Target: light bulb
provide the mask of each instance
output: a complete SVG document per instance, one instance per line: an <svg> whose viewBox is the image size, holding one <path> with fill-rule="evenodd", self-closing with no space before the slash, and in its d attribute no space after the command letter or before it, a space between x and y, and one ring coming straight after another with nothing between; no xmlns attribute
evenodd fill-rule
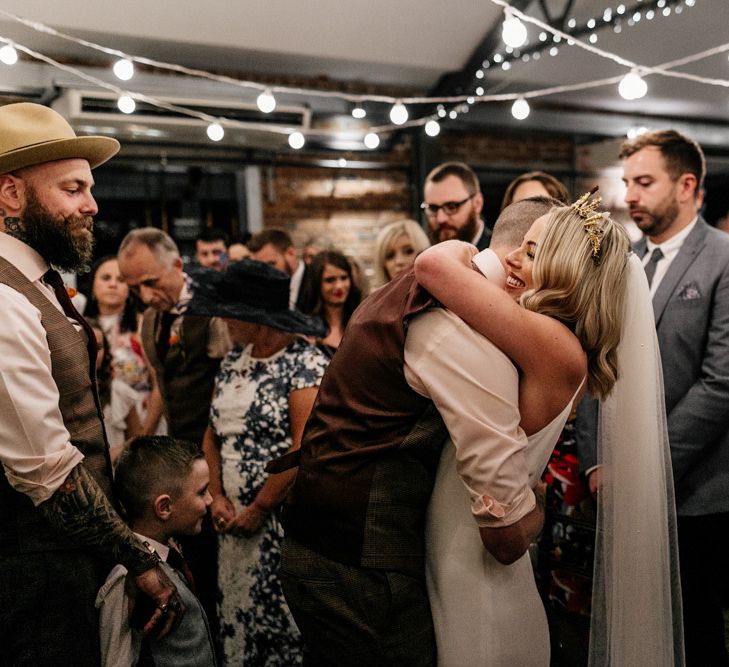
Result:
<svg viewBox="0 0 729 667"><path fill-rule="evenodd" d="M366 117L366 111L361 105L357 105L352 109L351 114L354 118L358 119L362 119Z"/></svg>
<svg viewBox="0 0 729 667"><path fill-rule="evenodd" d="M298 150L304 146L305 142L305 138L303 134L299 131L295 131L290 133L288 137L288 142L291 148Z"/></svg>
<svg viewBox="0 0 729 667"><path fill-rule="evenodd" d="M634 100L639 99L645 96L648 88L646 83L634 69L622 79L619 84L619 93L625 100Z"/></svg>
<svg viewBox="0 0 729 667"><path fill-rule="evenodd" d="M224 130L222 126L218 123L211 123L207 129L207 135L210 140L217 142L223 139L224 135Z"/></svg>
<svg viewBox="0 0 729 667"><path fill-rule="evenodd" d="M425 124L424 129L426 134L431 137L434 137L438 135L440 131L440 124L435 120L430 120Z"/></svg>
<svg viewBox="0 0 729 667"><path fill-rule="evenodd" d="M642 126L637 127L632 127L628 130L627 137L630 139L634 139L639 136L649 131L649 128Z"/></svg>
<svg viewBox="0 0 729 667"><path fill-rule="evenodd" d="M363 141L365 146L370 149L374 149L378 147L380 143L380 137L375 133L371 132L366 134Z"/></svg>
<svg viewBox="0 0 729 667"><path fill-rule="evenodd" d="M117 106L122 113L129 114L134 113L136 106L135 100L131 96L127 95L123 95L119 97L117 102Z"/></svg>
<svg viewBox="0 0 729 667"><path fill-rule="evenodd" d="M260 111L264 113L271 113L276 107L276 101L273 95L270 90L266 89L257 98L257 105Z"/></svg>
<svg viewBox="0 0 729 667"><path fill-rule="evenodd" d="M505 9L505 17L502 28L502 38L505 44L513 48L517 48L523 45L527 39L527 30L523 23L509 11Z"/></svg>
<svg viewBox="0 0 729 667"><path fill-rule="evenodd" d="M530 108L528 102L523 98L519 98L512 104L511 112L514 118L518 120L523 120L527 118L530 112Z"/></svg>
<svg viewBox="0 0 729 667"><path fill-rule="evenodd" d="M16 63L18 59L18 55L16 49L12 45L8 44L0 48L0 61L7 65L12 65Z"/></svg>
<svg viewBox="0 0 729 667"><path fill-rule="evenodd" d="M116 77L121 80L126 81L130 80L134 74L134 65L131 60L123 58L116 62L113 67L113 71Z"/></svg>
<svg viewBox="0 0 729 667"><path fill-rule="evenodd" d="M407 122L408 118L408 112L406 106L401 102L396 102L393 106L390 111L390 119L394 125L401 125Z"/></svg>

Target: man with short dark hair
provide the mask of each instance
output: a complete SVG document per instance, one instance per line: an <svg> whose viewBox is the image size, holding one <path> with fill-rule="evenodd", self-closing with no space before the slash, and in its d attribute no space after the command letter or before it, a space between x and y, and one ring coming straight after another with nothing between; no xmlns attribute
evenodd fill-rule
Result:
<svg viewBox="0 0 729 667"><path fill-rule="evenodd" d="M430 239L432 244L452 239L457 239L474 244L480 250L487 248L492 234L481 218L483 200L478 179L474 171L463 162L447 162L438 166L427 175L424 186L424 201L421 205L427 219Z"/></svg>
<svg viewBox="0 0 729 667"><path fill-rule="evenodd" d="M209 268L219 271L224 271L228 260L226 252L229 241L228 235L222 230L212 227L207 227L197 236L195 247L195 258L199 265L205 268Z"/></svg>
<svg viewBox="0 0 729 667"><path fill-rule="evenodd" d="M119 149L118 141L104 137L77 137L68 123L57 113L38 104L22 103L0 107L0 310L4 319L0 332L0 549L0 663L10 665L98 665L100 661L95 593L112 563L124 563L138 587L152 598L157 608L151 620L167 632L184 608L174 585L158 565L159 558L143 546L115 512L111 468L95 380L96 341L92 330L72 305L58 273L50 265L69 271L83 270L91 262L93 217L97 212L91 170L112 157Z"/></svg>
<svg viewBox="0 0 729 667"><path fill-rule="evenodd" d="M289 307L301 310L305 290L301 290L308 273L306 264L299 260L290 235L283 229L270 228L255 234L250 240L247 245L251 253L251 258L268 264L287 274L291 277Z"/></svg>
<svg viewBox="0 0 729 667"><path fill-rule="evenodd" d="M671 129L647 133L624 143L620 153L627 190L625 198L631 218L646 235L634 248L643 259L651 289L663 370L668 431L675 490L687 665L728 665L721 600L729 575L726 563L729 544L729 338L729 236L709 226L698 213L703 199L705 160L699 144ZM595 489L598 473L591 473L590 486Z"/></svg>
<svg viewBox="0 0 729 667"><path fill-rule="evenodd" d="M450 431L474 517L473 531L479 530L484 546L504 564L521 557L543 522L542 498L530 488L523 458L526 436L519 426L517 369L500 350L450 312L437 306L409 270L371 295L354 314L344 338L325 375L302 439L299 472L284 508L285 541L282 556L282 586L290 607L316 665L436 665L434 631L425 584L425 515L445 439ZM505 209L496 225L494 250L476 255L473 261L484 274L505 280L502 262L534 220L547 213L556 202L545 198L523 201ZM494 474L495 463L504 462L513 475ZM522 226L514 235L509 228ZM502 221L504 234L497 233Z"/></svg>

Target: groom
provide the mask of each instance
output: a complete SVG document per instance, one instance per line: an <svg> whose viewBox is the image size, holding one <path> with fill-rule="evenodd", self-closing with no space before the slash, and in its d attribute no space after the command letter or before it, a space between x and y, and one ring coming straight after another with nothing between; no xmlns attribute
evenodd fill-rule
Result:
<svg viewBox="0 0 729 667"><path fill-rule="evenodd" d="M298 476L283 513L286 532L281 573L285 596L308 647L310 665L435 665L436 649L424 577L424 518L444 440L449 433L455 447L458 470L471 496L472 511L485 546L501 563L511 563L522 555L543 524L543 510L528 483L524 454L527 439L519 426L517 371L509 359L486 339L439 305L417 284L411 271L370 296L352 316L345 336L325 376L303 438ZM517 245L533 221L560 203L545 197L520 201L504 210L495 226L491 247L502 258ZM493 260L497 274L503 280L501 263Z"/></svg>

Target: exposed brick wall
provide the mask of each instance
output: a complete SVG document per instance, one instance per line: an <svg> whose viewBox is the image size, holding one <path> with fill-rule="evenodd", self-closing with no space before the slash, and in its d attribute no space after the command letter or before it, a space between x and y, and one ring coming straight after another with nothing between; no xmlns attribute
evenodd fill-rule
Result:
<svg viewBox="0 0 729 667"><path fill-rule="evenodd" d="M414 198L419 199L422 184L410 183L410 149L407 140L383 158L394 168L378 170L331 169L322 167L277 165L262 170L262 188L264 225L288 228L298 248L310 237L319 238L348 254L359 259L366 273L371 276L375 238L382 227L391 221L410 217ZM438 139L442 160L463 160L475 168L496 172L503 170L504 187L518 172L536 169L570 172L573 168L575 147L572 139L559 137L502 135L476 132L444 132ZM350 159L367 159L366 155L346 155ZM492 203L497 206L501 197L495 197ZM333 154L335 160L341 154ZM493 222L494 214L488 218Z"/></svg>

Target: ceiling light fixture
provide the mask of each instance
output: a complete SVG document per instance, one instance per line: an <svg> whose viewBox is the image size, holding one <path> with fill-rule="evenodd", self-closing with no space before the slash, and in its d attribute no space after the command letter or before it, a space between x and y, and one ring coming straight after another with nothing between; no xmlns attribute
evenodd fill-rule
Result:
<svg viewBox="0 0 729 667"><path fill-rule="evenodd" d="M428 136L433 137L437 136L440 132L440 124L436 120L432 119L425 124L424 129L425 132Z"/></svg>
<svg viewBox="0 0 729 667"><path fill-rule="evenodd" d="M208 138L212 141L217 142L222 140L225 134L222 125L216 122L210 124L207 128L207 134Z"/></svg>
<svg viewBox="0 0 729 667"><path fill-rule="evenodd" d="M374 149L378 147L380 143L380 139L378 135L373 132L369 132L371 133L366 134L363 141L366 148L370 149Z"/></svg>
<svg viewBox="0 0 729 667"><path fill-rule="evenodd" d="M0 49L0 61L7 65L14 65L18 59L18 55L16 50L11 44L7 44Z"/></svg>
<svg viewBox="0 0 729 667"><path fill-rule="evenodd" d="M625 100L636 100L645 96L648 89L647 85L640 75L637 70L633 69L619 82L619 93Z"/></svg>
<svg viewBox="0 0 729 667"><path fill-rule="evenodd" d="M127 95L123 95L119 97L117 102L117 106L120 111L125 114L130 114L134 112L136 107L135 100L131 96Z"/></svg>
<svg viewBox="0 0 729 667"><path fill-rule="evenodd" d="M408 118L408 112L406 106L399 101L392 106L389 116L393 124L398 125L402 125L407 122Z"/></svg>
<svg viewBox="0 0 729 667"><path fill-rule="evenodd" d="M517 48L523 45L527 40L527 28L507 7L504 12L505 16L502 28L502 38L505 44L513 48Z"/></svg>
<svg viewBox="0 0 729 667"><path fill-rule="evenodd" d="M134 65L132 61L123 57L122 59L117 60L113 67L113 74L119 79L123 81L129 81L134 75Z"/></svg>
<svg viewBox="0 0 729 667"><path fill-rule="evenodd" d="M274 111L276 107L276 100L272 93L270 89L267 89L258 95L256 102L258 107L261 112L266 113L270 113Z"/></svg>
<svg viewBox="0 0 729 667"><path fill-rule="evenodd" d="M515 100L512 106L511 111L513 117L518 120L524 120L529 116L530 112L530 107L525 98L519 98Z"/></svg>
<svg viewBox="0 0 729 667"><path fill-rule="evenodd" d="M298 131L293 131L288 136L288 142L291 148L298 150L304 146L305 142L305 138L303 134Z"/></svg>

